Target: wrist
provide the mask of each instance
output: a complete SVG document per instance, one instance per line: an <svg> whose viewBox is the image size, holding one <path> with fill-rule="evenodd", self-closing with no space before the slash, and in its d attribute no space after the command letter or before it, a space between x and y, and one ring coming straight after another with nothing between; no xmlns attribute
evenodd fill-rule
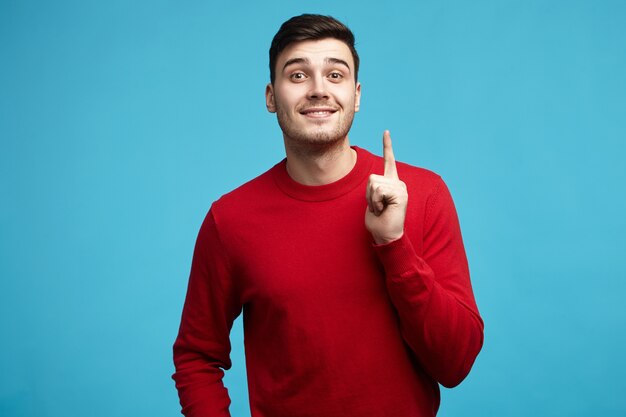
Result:
<svg viewBox="0 0 626 417"><path fill-rule="evenodd" d="M373 236L374 242L377 245L385 245L393 242L400 239L404 235L403 230L399 235L395 236Z"/></svg>

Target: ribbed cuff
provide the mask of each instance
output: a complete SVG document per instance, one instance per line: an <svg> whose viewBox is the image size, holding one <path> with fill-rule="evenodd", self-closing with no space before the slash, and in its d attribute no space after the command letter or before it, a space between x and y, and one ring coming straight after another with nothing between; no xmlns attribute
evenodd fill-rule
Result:
<svg viewBox="0 0 626 417"><path fill-rule="evenodd" d="M400 277L409 275L420 269L420 259L417 255L411 242L405 232L400 238L389 243L379 245L373 244L374 249L383 265L387 276L396 276Z"/></svg>

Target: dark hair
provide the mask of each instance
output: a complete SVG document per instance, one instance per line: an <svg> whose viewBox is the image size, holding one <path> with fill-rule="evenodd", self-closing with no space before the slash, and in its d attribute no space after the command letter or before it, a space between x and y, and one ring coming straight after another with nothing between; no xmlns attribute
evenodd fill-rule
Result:
<svg viewBox="0 0 626 417"><path fill-rule="evenodd" d="M293 17L283 23L273 39L269 51L270 80L273 85L276 75L275 67L278 55L290 44L294 42L332 38L342 41L349 47L353 58L355 67L354 69L355 81L357 81L359 65L359 57L354 45L355 41L354 35L350 29L341 22L330 16L326 16L314 14L301 14L303 15Z"/></svg>

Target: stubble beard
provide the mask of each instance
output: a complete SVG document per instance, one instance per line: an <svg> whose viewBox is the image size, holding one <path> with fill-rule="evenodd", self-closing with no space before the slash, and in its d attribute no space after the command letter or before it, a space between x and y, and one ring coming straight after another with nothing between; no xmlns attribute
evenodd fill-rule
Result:
<svg viewBox="0 0 626 417"><path fill-rule="evenodd" d="M296 124L282 107L278 105L276 111L278 123L283 133L287 145L294 151L299 153L314 154L326 153L341 146L347 136L352 124L354 117L354 111L345 113L331 129L327 129L326 123L321 124L314 129L302 129L294 125Z"/></svg>

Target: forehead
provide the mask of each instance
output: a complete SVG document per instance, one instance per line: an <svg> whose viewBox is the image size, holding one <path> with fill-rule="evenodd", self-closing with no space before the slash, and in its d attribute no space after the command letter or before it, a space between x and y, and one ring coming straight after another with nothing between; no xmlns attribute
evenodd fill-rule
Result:
<svg viewBox="0 0 626 417"><path fill-rule="evenodd" d="M279 70L286 61L297 58L305 58L312 62L322 62L328 58L335 58L340 59L348 63L351 69L354 68L354 61L350 50L346 43L333 38L326 38L328 39L300 41L289 44L279 55L277 59L277 67Z"/></svg>

